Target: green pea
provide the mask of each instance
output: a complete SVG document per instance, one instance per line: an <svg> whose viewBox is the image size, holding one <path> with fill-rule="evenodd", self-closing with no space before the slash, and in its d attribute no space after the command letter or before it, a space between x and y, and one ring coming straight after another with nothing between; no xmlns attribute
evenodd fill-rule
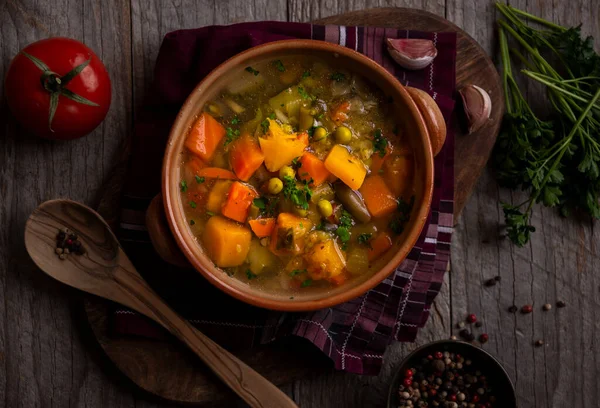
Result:
<svg viewBox="0 0 600 408"><path fill-rule="evenodd" d="M335 133L336 141L341 144L346 144L350 142L352 138L352 134L351 130L344 126L341 126L336 129Z"/></svg>
<svg viewBox="0 0 600 408"><path fill-rule="evenodd" d="M327 136L327 131L324 127L320 126L314 130L313 136L313 140L316 141L322 141L326 140Z"/></svg>
<svg viewBox="0 0 600 408"><path fill-rule="evenodd" d="M295 176L295 172L293 168L289 166L283 166L279 171L279 175L281 179L284 179L286 177L290 177L294 178Z"/></svg>
<svg viewBox="0 0 600 408"><path fill-rule="evenodd" d="M333 210L332 206L330 202L326 200L319 200L317 206L322 216L326 218L332 215L333 211Z"/></svg>
<svg viewBox="0 0 600 408"><path fill-rule="evenodd" d="M277 194L281 192L283 188L283 182L278 178L271 178L268 183L268 190L270 194Z"/></svg>

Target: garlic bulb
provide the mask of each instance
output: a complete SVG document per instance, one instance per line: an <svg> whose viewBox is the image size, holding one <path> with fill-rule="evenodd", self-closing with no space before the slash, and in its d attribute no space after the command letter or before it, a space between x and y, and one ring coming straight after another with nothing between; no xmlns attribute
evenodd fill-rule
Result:
<svg viewBox="0 0 600 408"><path fill-rule="evenodd" d="M388 38L387 41L388 50L393 59L400 65L405 68L411 70L417 70L422 69L429 65L437 55L437 50L432 41L423 39L396 39Z"/></svg>
<svg viewBox="0 0 600 408"><path fill-rule="evenodd" d="M492 105L491 99L488 93L481 88L475 85L469 84L462 88L459 92L461 96L464 112L468 125L468 133L470 134L480 129L489 119L491 113Z"/></svg>

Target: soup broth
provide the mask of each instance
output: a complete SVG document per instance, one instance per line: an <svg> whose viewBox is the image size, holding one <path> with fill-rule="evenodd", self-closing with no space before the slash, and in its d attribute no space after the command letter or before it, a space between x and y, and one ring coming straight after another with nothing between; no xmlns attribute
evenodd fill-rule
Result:
<svg viewBox="0 0 600 408"><path fill-rule="evenodd" d="M288 56L247 67L212 100L204 106L187 134L182 154L180 187L182 204L191 231L212 261L227 274L254 287L272 292L293 294L299 291L333 288L377 271L384 256L409 219L414 200L414 155L408 140L402 134L402 125L392 113L393 102L361 76L313 57Z"/></svg>

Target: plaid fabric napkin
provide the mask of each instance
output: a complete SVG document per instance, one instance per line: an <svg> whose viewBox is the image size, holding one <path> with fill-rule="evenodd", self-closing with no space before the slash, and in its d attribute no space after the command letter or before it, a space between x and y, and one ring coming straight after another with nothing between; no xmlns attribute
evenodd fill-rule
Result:
<svg viewBox="0 0 600 408"><path fill-rule="evenodd" d="M433 200L428 220L416 245L395 272L375 288L363 296L335 307L308 313L279 313L253 307L227 296L204 280L197 271L176 268L163 262L154 251L149 241L144 222L144 213L150 201L160 190L159 181L164 148L170 127L179 108L196 84L216 66L237 53L265 42L295 38L323 40L347 46L370 57L390 71L404 84L424 89L436 99L448 123L454 105L456 38L455 33L428 33L386 28L367 27L323 26L300 23L260 22L177 31L167 34L162 43L156 64L154 84L150 89L144 106L136 117L132 163L123 198L119 238L130 258L150 285L178 311L205 333L227 348L248 348L259 343L263 344L289 334L306 338L331 358L337 369L362 374L378 374L385 349L392 341L413 341L419 328L425 324L429 314L429 308L440 288L449 260L453 221L454 161L454 135L449 131L444 149L435 159L435 178ZM432 39L438 48L438 56L430 66L421 71L405 71L390 59L384 43L387 37ZM113 328L115 334L132 334L151 337L161 337L165 334L149 321L129 310L118 308L114 310Z"/></svg>

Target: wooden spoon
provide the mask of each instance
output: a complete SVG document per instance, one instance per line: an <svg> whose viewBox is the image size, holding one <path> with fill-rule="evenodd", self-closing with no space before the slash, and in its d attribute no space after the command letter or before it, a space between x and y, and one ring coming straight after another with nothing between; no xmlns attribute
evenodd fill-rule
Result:
<svg viewBox="0 0 600 408"><path fill-rule="evenodd" d="M30 216L25 226L25 245L29 254L38 267L48 275L63 283L81 290L122 304L156 321L186 344L190 349L200 357L214 373L247 403L253 407L291 408L298 406L272 383L207 337L178 315L153 291L136 270L120 246L117 239L100 215L85 205L68 200L51 200L40 205ZM61 260L55 252L57 234L61 228L67 228L77 235L86 251L83 255L70 254L65 260Z"/></svg>

